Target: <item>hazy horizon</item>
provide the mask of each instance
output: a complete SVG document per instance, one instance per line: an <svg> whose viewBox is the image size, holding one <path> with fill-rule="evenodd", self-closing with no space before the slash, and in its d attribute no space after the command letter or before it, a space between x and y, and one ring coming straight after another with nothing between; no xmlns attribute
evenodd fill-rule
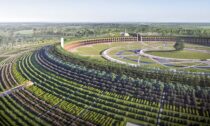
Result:
<svg viewBox="0 0 210 126"><path fill-rule="evenodd" d="M208 0L199 0L201 1L193 0L171 0L170 2L166 0L134 0L130 1L120 0L114 0L110 1L106 0L87 0L89 1L81 0L74 1L72 0L51 0L50 2L46 0L6 0L0 0L0 22L6 23L15 22L13 23L24 22L59 23L209 23L210 21L210 7L209 9L210 1Z"/></svg>

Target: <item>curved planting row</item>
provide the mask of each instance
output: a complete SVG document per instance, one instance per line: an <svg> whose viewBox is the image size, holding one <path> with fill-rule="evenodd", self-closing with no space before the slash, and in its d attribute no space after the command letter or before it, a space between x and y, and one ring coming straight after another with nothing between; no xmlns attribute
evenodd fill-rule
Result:
<svg viewBox="0 0 210 126"><path fill-rule="evenodd" d="M37 96L32 93L36 93L36 92L32 90L31 92L26 90L22 90L16 93L15 92L9 96L1 97L0 100L1 101L0 105L2 109L0 115L0 121L2 125L25 125L23 126L32 125L36 126L39 125L90 125L94 125L90 123L82 120L72 115L65 111L64 111L57 107L57 106L61 105L61 102L63 100L59 99L55 99L48 94L44 93L40 94L40 91L38 95L38 96ZM40 95L42 96L44 95L48 96L49 99L54 101L54 102L61 101L56 104L50 104L47 102L38 98ZM6 83L11 84L11 80ZM31 88L27 89L31 91Z"/></svg>
<svg viewBox="0 0 210 126"><path fill-rule="evenodd" d="M41 95L42 96L46 96L52 100L56 100L53 102L57 102L57 104L50 104L47 102L38 98L41 96L37 96L33 94L35 92L30 92L26 90L24 90L20 92L12 95L16 102L20 104L23 104L23 107L31 112L36 114L36 119L40 119L45 120L48 124L53 125L64 125L68 124L77 125L83 125L81 124L92 125L89 123L87 123L82 120L79 119L78 118L76 123L73 121L77 118L57 107L60 105L61 101L60 99L55 99L51 96L43 92ZM39 93L41 93L40 91Z"/></svg>
<svg viewBox="0 0 210 126"><path fill-rule="evenodd" d="M0 92L6 91L17 86L18 85L23 84L28 81L24 78L22 76L17 69L16 63L15 63L18 57L18 56L16 57L8 58L8 60L3 63L5 64L0 67Z"/></svg>
<svg viewBox="0 0 210 126"><path fill-rule="evenodd" d="M79 92L81 93L82 92L83 94L84 95L80 94L76 94L79 95L81 98L80 99L84 97L86 94L86 98L90 99L90 101L95 101L95 102L97 106L95 107L98 107L105 110L109 112L110 111L114 111L116 109L112 109L104 106L104 108L102 108L100 107L103 107L104 104L111 107L113 107L109 105L116 104L116 107L117 107L118 104L119 106L119 108L117 109L122 110L122 112L118 111L114 112L117 114L118 113L119 115L124 115L125 113L123 114L123 109L124 111L128 111L129 110L124 110L125 108L129 107L129 104L124 107L119 105L123 103L121 103L117 104L115 103L117 102L112 99L114 98L106 97L103 95L103 91L98 92L101 93L99 94L103 96L99 97L101 96L97 96L97 94L92 93L89 91L82 90L82 91L81 90L81 88ZM52 67L48 66L44 68L48 69L46 68L51 68L52 70ZM134 110L130 110L131 112L135 112ZM77 88L76 86L74 90L77 90ZM139 115L140 113L142 111L139 111ZM44 62L40 63L43 64L43 63ZM62 75L60 74L59 74L60 76ZM65 85L61 86L64 87L64 86ZM112 112L110 112L111 115ZM105 102L107 101L108 103ZM87 103L90 104L92 103ZM130 115L132 115L131 113ZM88 96L89 95L91 96Z"/></svg>
<svg viewBox="0 0 210 126"><path fill-rule="evenodd" d="M98 125L116 125L125 124L125 122L132 122L138 124L155 124L159 122L161 124L175 125L206 124L209 122L209 112L208 108L203 109L202 113L198 104L195 105L190 102L194 100L191 96L192 90L188 93L178 89L180 85L175 84L174 91L170 94L171 86L154 80L143 80L118 76L117 75L86 68L59 60L59 58L51 54L50 47L46 47L31 55L22 58L18 65L20 70L23 75L35 83L36 87L32 92L39 92L35 90L40 90L43 92L48 94L58 100L58 102L49 101L50 97L40 95L37 93L33 93L43 100L47 101L51 104L56 104L61 109L81 119L91 122ZM209 102L196 95L196 99L199 99L201 103L206 103L206 107L209 107ZM189 103L182 102L186 99L183 94L189 97ZM77 108L74 113L71 106L75 106ZM95 116L90 118L90 114ZM141 93L136 96L135 93ZM206 97L210 97L208 93ZM164 102L160 102L162 99Z"/></svg>
<svg viewBox="0 0 210 126"><path fill-rule="evenodd" d="M208 90L202 89L197 90L193 87L188 86L184 86L187 87L185 89L183 85L177 84L164 84L163 93L164 91L167 95L164 96L164 100L163 107L162 109L166 109L161 113L164 114L160 117L163 119L168 119L173 118L174 122L179 122L179 120L185 120L180 123L187 124L189 119L191 122L195 123L200 122L204 122L204 123L209 121L208 116L209 118L209 99L208 101L210 94L209 96ZM167 115L169 115L178 116L174 118L175 117L167 117ZM142 92L146 92L149 90L145 90ZM69 75L68 72L63 72L65 73ZM154 84L158 82L153 82L155 83L151 85L156 85ZM50 67L51 69L56 67L54 66L55 67ZM60 68L61 72L62 71L64 70ZM83 73L85 72L81 72L79 73ZM183 113L183 115L181 114L179 113ZM61 63L60 65L57 66L61 66ZM41 58L44 59L44 57ZM180 119L178 119L176 118L180 118ZM183 119L181 119L181 118L185 118ZM165 117L164 115L165 113Z"/></svg>
<svg viewBox="0 0 210 126"><path fill-rule="evenodd" d="M68 79L76 81L76 80L80 79L80 81L79 82L84 84L85 81L92 80L91 76L88 78L83 76L83 77L78 74L76 76L76 72L73 73L67 72L71 70L68 70L68 71L63 68L61 68L58 66L54 66L50 63L46 61L44 62L43 60L44 58L38 56L39 63L46 69L50 71L56 73L54 74L59 73L59 76L62 76ZM116 104L118 103L112 98L107 99L109 98L108 97L104 98L106 97L101 97L97 96L100 100L104 100L104 102L100 101L102 105L104 104L111 107L113 107L109 105L111 104L115 104L119 106L123 103ZM91 99L93 96L96 97L93 93L87 92L82 91L84 92L84 96L86 94L88 94L92 96L88 98L90 99L93 100L95 99ZM96 77L95 80L92 82L86 82L86 84L88 83L92 83L94 85L95 83L99 84L100 82L102 85L103 81L100 81L98 83ZM151 102L153 106L157 106L157 105L154 101L153 103ZM105 100L106 101L112 102L108 104L106 104ZM94 102L97 102L96 98ZM124 104L128 107L130 106L128 105ZM158 111L154 110L152 111L156 112ZM92 86L90 85L84 85L87 86ZM130 98L128 97L127 97L128 99ZM123 108L120 109L123 110ZM131 108L130 112L132 110ZM64 76L67 75L69 76ZM100 79L102 80L102 78ZM149 109L148 107L147 109ZM125 109L124 111L126 111ZM147 116L149 116L148 114ZM146 111L146 108L145 109Z"/></svg>
<svg viewBox="0 0 210 126"><path fill-rule="evenodd" d="M27 81L26 79L22 77L22 76L19 72L18 70L17 72L17 68L16 64L8 63L10 64L7 64L0 68L0 92L2 92L10 89L15 87L15 86L26 83Z"/></svg>
<svg viewBox="0 0 210 126"><path fill-rule="evenodd" d="M7 95L2 97L0 97L0 104L1 108L0 117L0 121L2 125L21 125L25 126L30 125L47 125L45 124L47 123L42 120L37 119L37 116L30 112L22 106L26 103L22 104L18 104L11 96ZM1 76L3 80L2 79L2 83L6 86L5 87L11 88L12 86L17 85L18 85L17 81L12 77L11 70L11 64L4 66L9 68L10 73L7 71L4 73L2 73L6 76ZM5 74L9 73L8 75ZM7 68L3 69L4 70ZM12 78L14 79L11 79ZM10 87L9 86L10 84Z"/></svg>
<svg viewBox="0 0 210 126"><path fill-rule="evenodd" d="M102 90L115 92L120 94L124 94L148 100L152 100L158 102L160 99L161 92L162 92L160 88L155 88L151 91L149 92L145 92L144 94L140 93L144 91L144 90L148 90L149 85L153 83L153 80L149 81L149 80L135 79L125 76L120 76L113 73L109 74L103 71L103 72L92 69L88 69L84 67L79 66L72 64L66 65L68 64L64 64L58 60L54 59L57 57L52 57L47 51L48 49L45 50L41 50L39 56L38 54L38 58L42 64L46 66L44 67L50 71L57 73L57 72L62 76L66 78L85 85L94 87ZM161 86L162 83L158 82L157 81L157 86ZM151 97L146 97L149 96Z"/></svg>
<svg viewBox="0 0 210 126"><path fill-rule="evenodd" d="M12 64L16 62L17 58L18 57L23 53L19 54L15 55L17 56L8 56L7 58L0 62L0 66L4 66L8 64L11 64L12 62Z"/></svg>
<svg viewBox="0 0 210 126"><path fill-rule="evenodd" d="M55 46L55 47L52 52L53 53L58 57L60 57L65 61L69 62L70 61L76 64L84 65L90 68L106 71L112 71L115 73L122 74L126 74L129 76L141 78L148 78L157 79L166 82L177 82L194 86L210 87L210 74L208 73L198 73L192 72L194 73L188 72L174 71L158 69L150 69L142 67L136 68L137 67L132 68L128 66L119 64L118 63L101 61L95 60L90 59L76 55L66 51L72 49L76 47L90 44L94 44L107 42L108 43L110 41L101 41L101 39L97 39L99 40L89 40L88 42L84 41L76 42L78 43L67 44L63 50L60 46ZM151 41L156 41L152 39ZM73 46L76 44L78 46ZM112 39L116 39L114 38L109 38Z"/></svg>
<svg viewBox="0 0 210 126"><path fill-rule="evenodd" d="M40 69L36 69L40 67L35 67L34 64L32 64L31 56L27 58L25 58L23 59L20 65L20 68L24 71L24 75L29 78L36 83L37 83L37 86L44 91L49 93L58 98L63 100L63 103L60 104L60 106L64 106L66 107L62 107L62 109L64 109L69 112L85 120L91 120L91 122L102 125L108 125L113 123L117 123L111 118L113 117L105 116L101 113L98 113L99 110L91 107L88 107L87 105L77 101L77 100L81 100L83 99L79 98L73 94L72 95L69 93L73 92L71 90L65 91L69 88L65 88L64 86L61 86L61 84L66 84L61 80L63 79L57 79L59 78L58 76L52 77L52 74L41 72L44 70ZM95 116L94 118L87 115L91 115ZM64 105L66 104L69 106L66 106ZM87 100L84 101L88 102ZM89 104L91 104L90 101Z"/></svg>
<svg viewBox="0 0 210 126"><path fill-rule="evenodd" d="M208 125L210 122L210 93L209 88L203 88L199 86L192 86L180 84L175 81L168 81L165 76L171 74L170 72L159 75L162 71L148 71L144 73L145 70L138 70L116 64L106 63L108 64L95 61L91 63L89 59L83 59L80 57L72 54L68 54L56 46L47 46L41 49L23 56L14 64L10 64L6 65L0 69L1 76L2 90L7 90L19 84L25 83L28 80L32 81L34 85L13 93L4 97L0 97L0 107L3 108L0 112L0 124L3 125L54 125L71 125L75 126L88 125L119 125L124 126L128 122L143 125L170 125L174 126L181 125ZM186 75L189 81L197 75L190 74ZM180 79L183 73L171 76L173 78ZM198 75L200 77L204 77L205 81L209 79L207 75ZM205 87L206 82L202 82ZM156 80L164 80L162 82Z"/></svg>
<svg viewBox="0 0 210 126"><path fill-rule="evenodd" d="M26 90L23 89L17 92L13 92L10 96L8 95L2 97L1 95L0 99L1 103L0 104L1 108L0 119L0 123L3 125L21 125L25 126L32 125L36 126L39 125L80 125L94 125L78 118L70 114L69 113L58 108L57 105L52 105L44 101L37 98L39 97L35 97L34 92L30 92ZM5 73L1 74L6 76L2 76L4 85L9 85L8 89L25 81L25 79L20 76L19 72L16 68L16 64L12 65L13 64L9 64L5 66L2 71L5 71ZM12 74L16 75L15 76L14 78ZM51 98L53 97L48 97Z"/></svg>
<svg viewBox="0 0 210 126"><path fill-rule="evenodd" d="M113 79L114 81L111 82L112 84L106 84L110 86L115 86L116 85L119 88L125 87L128 94L131 95L131 93L129 93L129 89L131 89L133 91L138 90L136 91L141 91L141 88L143 88L143 90L148 90L156 91L156 93L159 97L161 92L164 89L167 94L167 96L171 97L174 93L178 93L176 95L176 99L179 98L183 99L184 101L188 102L191 99L196 99L192 97L197 97L203 99L208 99L209 97L210 96L208 92L209 92L209 88L200 88L199 86L195 87L186 85L183 86L182 84L174 83L163 83L155 80L149 79L139 80L141 79L135 79L137 80L136 82L134 78L128 77L127 79L125 75L122 76L124 80L125 81L120 81L119 84L125 84L123 85L117 85L114 80L118 81L122 78L121 77L117 75L112 73L112 76L114 77L110 77L104 81L107 82L108 82ZM63 62L67 63L71 62L75 62L74 61L70 59L67 61L61 57L57 57L57 59L53 61L52 58L50 62L55 62L56 60L58 64L59 60L60 60L60 65L59 63L57 66L61 66L66 67L69 69L68 65L65 65L61 64ZM80 69L79 75L85 74L85 72L82 68L78 67L77 69L75 68L78 72ZM86 76L90 77L95 72L96 73L97 71L95 71L91 73L89 73L87 72ZM191 98L188 98L189 100L185 100L187 95L188 96ZM154 87L151 88L152 83L155 83ZM49 53L52 54L54 53L49 49ZM139 92L135 92L137 95L133 95L137 97L138 97L138 94L137 93ZM150 92L149 97L152 97L151 91ZM111 87L111 89L115 89L117 87ZM97 76L97 78L102 78L101 76ZM108 76L107 73L104 78ZM72 69L71 69L71 71L76 71ZM152 73L148 74L152 76ZM139 95L143 95L141 92ZM152 98L155 99L157 99L157 97ZM54 57L55 59L56 55L56 53ZM114 82L116 84L114 85L113 84ZM49 56L47 57L51 57L53 56ZM97 74L101 74L99 73L97 73ZM107 72L102 72L105 73ZM108 90L110 89L105 89ZM208 100L206 101L209 102ZM185 104L187 103L182 103ZM197 89L198 87L198 91Z"/></svg>
<svg viewBox="0 0 210 126"><path fill-rule="evenodd" d="M87 123L82 120L78 119L77 118L77 117L71 115L64 111L41 100L34 96L35 95L26 90L22 90L21 92L15 93L10 96L8 96L1 98L0 99L2 102L0 105L4 110L5 111L1 111L1 117L6 119L4 121L11 125L35 125L33 126L42 125L65 125L63 124L80 125L84 124L87 125L92 125L89 123Z"/></svg>
<svg viewBox="0 0 210 126"><path fill-rule="evenodd" d="M12 64L8 64L4 66L3 66L0 71L0 80L1 86L0 91L3 91L9 89L13 87L17 84L18 84L18 83L13 76L12 69Z"/></svg>

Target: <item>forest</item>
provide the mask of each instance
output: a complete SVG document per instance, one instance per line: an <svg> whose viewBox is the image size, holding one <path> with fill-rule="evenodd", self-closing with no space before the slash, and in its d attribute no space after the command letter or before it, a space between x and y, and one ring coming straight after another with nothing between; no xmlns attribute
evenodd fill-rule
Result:
<svg viewBox="0 0 210 126"><path fill-rule="evenodd" d="M69 39L76 38L86 38L91 37L89 38L100 37L107 37L120 36L120 32L124 32L125 30L130 34L134 33L138 33L142 35L153 36L179 36L206 37L210 37L210 23L0 23L0 47L5 49L6 48L14 47L18 45L23 45L29 43L39 43L45 40L54 39L55 41L59 41L60 37L64 37Z"/></svg>

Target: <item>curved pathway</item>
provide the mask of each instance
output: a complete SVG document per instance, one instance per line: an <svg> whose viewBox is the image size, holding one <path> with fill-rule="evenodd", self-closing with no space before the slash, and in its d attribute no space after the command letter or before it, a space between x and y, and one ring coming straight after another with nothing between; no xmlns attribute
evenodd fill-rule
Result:
<svg viewBox="0 0 210 126"><path fill-rule="evenodd" d="M199 59L185 59L173 58L169 58L157 56L152 55L144 53L146 52L144 51L148 51L148 49L144 49L142 50L127 50L136 54L123 55L123 53L126 51L121 51L115 54L120 58L125 59L136 62L140 62L137 60L136 60L126 57L129 56L142 56L146 57L163 66L168 67L175 66L177 66L173 64L176 63L180 63L178 64L187 63L196 63L198 64L192 65L188 65L190 66L184 65L179 68L185 69L188 68L194 68L199 69L206 68L210 68L210 59L209 59L206 61L202 61ZM114 58L108 55L108 53L114 49L119 48L117 47L113 47L115 48L110 48L106 50L102 53L102 57L113 62L119 63L122 64L126 64L130 66L135 66L133 67L141 66L138 64L130 63L120 60ZM198 66L202 64L207 64L207 66Z"/></svg>
<svg viewBox="0 0 210 126"><path fill-rule="evenodd" d="M17 91L22 90L26 87L33 85L34 84L30 81L26 83L15 87L0 93L0 97L3 97Z"/></svg>

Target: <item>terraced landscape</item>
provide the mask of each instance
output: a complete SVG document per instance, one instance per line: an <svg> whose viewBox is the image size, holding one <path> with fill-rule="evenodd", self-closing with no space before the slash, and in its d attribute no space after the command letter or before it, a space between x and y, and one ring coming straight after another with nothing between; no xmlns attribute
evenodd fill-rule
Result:
<svg viewBox="0 0 210 126"><path fill-rule="evenodd" d="M17 125L26 126L30 125L34 126L41 125L71 125L75 126L88 125L115 126L138 125L169 125L173 126L196 125L209 125L210 121L210 76L208 73L184 72L172 72L166 69L153 69L145 67L133 67L108 61L101 56L101 52L108 48L118 47L120 45L121 50L116 50L110 54L113 55L123 49L135 49L138 47L147 47L129 39L121 41L116 40L116 42L106 41L104 39L103 44L86 45L83 47L74 47L74 42L67 43L64 49L58 44L47 44L31 49L26 49L14 57L13 54L9 57L0 62L0 125L4 126ZM144 62L155 62L143 57ZM132 54L127 51L126 55ZM158 45L159 42L152 42ZM102 40L98 39L99 43Z"/></svg>
<svg viewBox="0 0 210 126"><path fill-rule="evenodd" d="M210 0L173 0L171 1L161 0L52 0L0 0L0 126L210 126L210 12Z"/></svg>

